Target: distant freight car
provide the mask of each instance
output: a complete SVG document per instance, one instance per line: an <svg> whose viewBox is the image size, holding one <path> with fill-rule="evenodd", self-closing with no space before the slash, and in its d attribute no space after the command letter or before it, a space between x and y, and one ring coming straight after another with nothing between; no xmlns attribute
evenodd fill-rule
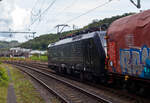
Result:
<svg viewBox="0 0 150 103"><path fill-rule="evenodd" d="M121 77L125 77L125 80L129 81L128 82L128 86L133 88L140 87L148 87L149 84L147 83L150 83L150 10L148 10L143 12L129 16L119 19L113 22L110 26L107 33L108 35L108 42L107 40L108 46L108 56L109 60L108 65L108 69L109 73L116 77L117 75Z"/></svg>
<svg viewBox="0 0 150 103"><path fill-rule="evenodd" d="M105 31L98 32L98 31L96 32L88 33L74 36L69 38L63 39L48 46L48 63L49 67L59 72L61 72L69 74L73 74L77 73L80 74L80 79L85 78L89 79L96 78L100 78L104 77L106 73L105 66L105 51L104 49L106 45L106 42L104 38L104 37L106 33Z"/></svg>

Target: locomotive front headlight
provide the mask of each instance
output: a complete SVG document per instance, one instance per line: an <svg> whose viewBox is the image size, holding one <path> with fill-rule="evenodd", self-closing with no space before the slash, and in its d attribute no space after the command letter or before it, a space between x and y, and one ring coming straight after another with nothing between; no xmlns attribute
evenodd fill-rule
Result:
<svg viewBox="0 0 150 103"><path fill-rule="evenodd" d="M113 67L113 63L114 62L110 61L110 66Z"/></svg>

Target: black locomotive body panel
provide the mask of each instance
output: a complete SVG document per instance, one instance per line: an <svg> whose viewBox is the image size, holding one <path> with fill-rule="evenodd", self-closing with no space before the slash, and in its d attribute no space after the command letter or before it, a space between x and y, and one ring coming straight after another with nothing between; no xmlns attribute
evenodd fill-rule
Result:
<svg viewBox="0 0 150 103"><path fill-rule="evenodd" d="M56 46L49 48L49 60L54 63L59 63L63 64L63 63L67 64L71 64L83 62L83 61L82 57L83 58L82 46L81 42L82 43L81 41L78 42L77 40L76 42L64 44L62 45Z"/></svg>
<svg viewBox="0 0 150 103"><path fill-rule="evenodd" d="M56 43L49 46L48 51L49 66L52 68L60 68L58 67L65 68L75 70L81 72L85 72L92 73L92 75L97 76L101 76L99 75L104 74L105 70L104 68L105 66L105 52L104 47L101 42L100 34L99 34L96 32L92 33L90 33L88 34L75 36L75 37L64 40L57 42Z"/></svg>

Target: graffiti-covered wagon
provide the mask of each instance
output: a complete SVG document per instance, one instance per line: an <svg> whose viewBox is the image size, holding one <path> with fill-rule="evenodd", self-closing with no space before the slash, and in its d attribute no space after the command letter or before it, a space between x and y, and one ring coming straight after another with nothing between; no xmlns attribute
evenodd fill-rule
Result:
<svg viewBox="0 0 150 103"><path fill-rule="evenodd" d="M149 82L150 80L150 10L148 10L143 12L129 16L119 19L112 23L109 28L107 33L108 35L107 39L108 47L108 70L113 76L113 74L118 75L121 77L123 77L127 80L129 79L131 82L136 81L139 83L145 81Z"/></svg>

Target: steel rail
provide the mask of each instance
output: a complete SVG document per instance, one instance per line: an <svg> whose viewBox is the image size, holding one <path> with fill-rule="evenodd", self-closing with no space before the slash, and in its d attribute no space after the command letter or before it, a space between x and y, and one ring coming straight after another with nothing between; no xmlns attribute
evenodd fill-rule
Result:
<svg viewBox="0 0 150 103"><path fill-rule="evenodd" d="M58 98L59 96L59 100L60 98L63 102L64 103L71 103L67 100L65 99L67 98L65 98L51 88L45 83L30 73L20 68L20 66L17 66L15 65L18 69L27 74L31 77L37 81L39 82L37 83L39 83L43 86L50 92L51 92L57 96Z"/></svg>
<svg viewBox="0 0 150 103"><path fill-rule="evenodd" d="M76 89L81 92L89 96L94 98L103 103L111 103L113 102L109 100L100 96L93 93L91 93L88 91L84 89L74 85L75 84L72 84L64 80L58 78L54 76L47 73L41 71L37 69L36 70L34 66L34 68L26 65L20 64L13 64L16 65L20 66L26 68L27 68L40 73L54 79L69 86L70 87Z"/></svg>

